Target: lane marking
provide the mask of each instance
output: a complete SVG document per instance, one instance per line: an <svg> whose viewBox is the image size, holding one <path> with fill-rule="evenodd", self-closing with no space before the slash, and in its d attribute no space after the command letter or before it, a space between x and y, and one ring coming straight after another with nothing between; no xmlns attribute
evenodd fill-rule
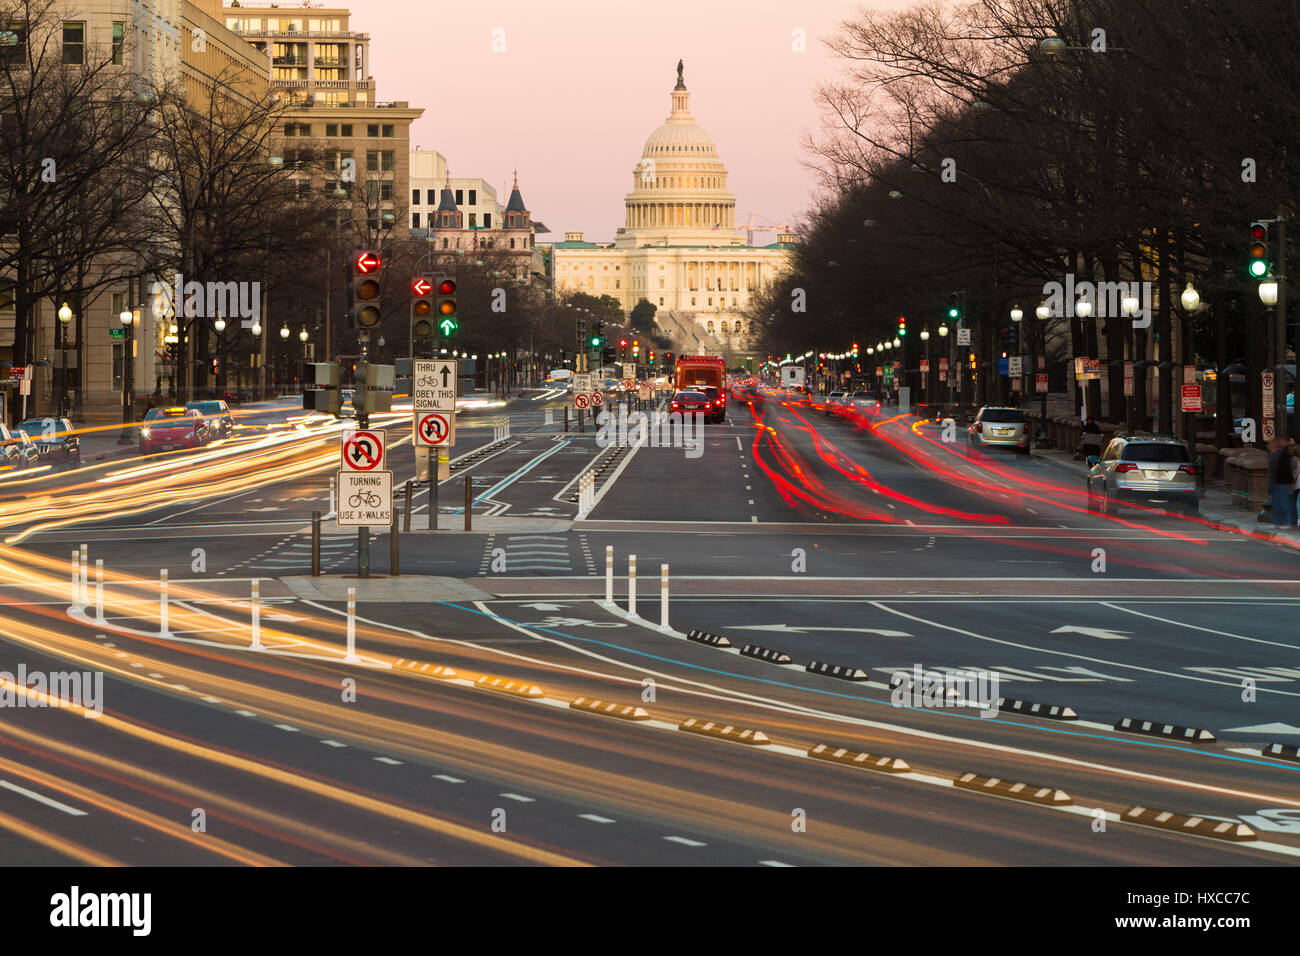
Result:
<svg viewBox="0 0 1300 956"><path fill-rule="evenodd" d="M275 728L283 730L287 732L299 732L299 728L286 724L280 723L273 725Z"/></svg>
<svg viewBox="0 0 1300 956"><path fill-rule="evenodd" d="M325 745L336 748L344 748L348 746L344 743L330 739L323 739L319 742Z"/></svg>
<svg viewBox="0 0 1300 956"><path fill-rule="evenodd" d="M465 780L444 774L436 774L432 777L453 784L461 784L465 783Z"/></svg>
<svg viewBox="0 0 1300 956"><path fill-rule="evenodd" d="M4 780L0 780L0 787L29 798L35 801L59 810L69 815L76 816L88 816L87 812L62 803L58 801Z"/></svg>
<svg viewBox="0 0 1300 956"><path fill-rule="evenodd" d="M578 819L584 819L593 822L603 824L611 824L616 822L615 820L592 813L578 814Z"/></svg>
<svg viewBox="0 0 1300 956"><path fill-rule="evenodd" d="M678 836L666 836L662 838L666 841L672 842L691 847L702 847L707 845L706 843Z"/></svg>
<svg viewBox="0 0 1300 956"><path fill-rule="evenodd" d="M373 758L375 761L395 766L402 765L402 761L399 761L392 758L382 756L378 756Z"/></svg>
<svg viewBox="0 0 1300 956"><path fill-rule="evenodd" d="M761 865L772 867L779 867L783 868L788 867L794 867L794 865L775 860L761 860L757 862Z"/></svg>
<svg viewBox="0 0 1300 956"><path fill-rule="evenodd" d="M529 803L530 802L536 802L534 798L510 792L508 792L499 794L501 797L519 802Z"/></svg>

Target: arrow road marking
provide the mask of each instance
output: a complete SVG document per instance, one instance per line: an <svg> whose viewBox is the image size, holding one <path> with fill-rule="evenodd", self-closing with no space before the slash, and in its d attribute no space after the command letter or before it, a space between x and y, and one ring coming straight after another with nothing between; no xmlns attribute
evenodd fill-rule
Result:
<svg viewBox="0 0 1300 956"><path fill-rule="evenodd" d="M1109 630L1105 628L1070 626L1063 626L1049 632L1053 634L1073 633L1108 640L1128 640L1130 632Z"/></svg>
<svg viewBox="0 0 1300 956"><path fill-rule="evenodd" d="M838 627L821 627L817 626L799 627L782 624L764 625L734 626L729 630L751 630L780 633L804 633L815 631L865 633L888 637L912 637L910 633L887 629Z"/></svg>
<svg viewBox="0 0 1300 956"><path fill-rule="evenodd" d="M569 607L569 605L544 603L532 603L521 605L522 607L535 609L541 611L551 611L563 609Z"/></svg>

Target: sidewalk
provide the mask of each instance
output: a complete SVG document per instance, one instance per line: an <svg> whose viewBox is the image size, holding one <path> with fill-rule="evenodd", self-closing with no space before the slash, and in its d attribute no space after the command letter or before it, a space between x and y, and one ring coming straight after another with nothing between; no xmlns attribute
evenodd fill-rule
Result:
<svg viewBox="0 0 1300 956"><path fill-rule="evenodd" d="M1274 529L1269 521L1256 521L1256 513L1235 507L1232 494L1216 485L1204 487L1199 507L1199 517L1214 529L1248 534L1253 537L1272 541L1300 551L1300 531L1281 531ZM1055 449L1035 449L1030 452L1033 457L1072 472L1082 480L1089 470L1085 460L1074 460L1072 452Z"/></svg>

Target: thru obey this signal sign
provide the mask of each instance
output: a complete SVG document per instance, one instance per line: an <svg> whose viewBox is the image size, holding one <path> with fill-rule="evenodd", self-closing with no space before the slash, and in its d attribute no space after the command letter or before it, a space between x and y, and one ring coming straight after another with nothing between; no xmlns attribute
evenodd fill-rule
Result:
<svg viewBox="0 0 1300 956"><path fill-rule="evenodd" d="M381 469L385 450L385 435L384 431L358 431L345 434L343 439L341 468L346 471L370 471Z"/></svg>
<svg viewBox="0 0 1300 956"><path fill-rule="evenodd" d="M443 446L454 445L455 414L451 413L431 412L417 412L414 423L415 443L422 446Z"/></svg>

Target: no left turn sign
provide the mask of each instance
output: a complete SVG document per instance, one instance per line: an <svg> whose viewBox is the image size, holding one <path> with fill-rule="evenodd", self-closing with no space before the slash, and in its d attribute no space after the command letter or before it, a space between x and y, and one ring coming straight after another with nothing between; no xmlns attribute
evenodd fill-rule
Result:
<svg viewBox="0 0 1300 956"><path fill-rule="evenodd" d="M359 471L369 471L380 469L384 458L385 439L383 431L358 431L344 436L342 451L342 470Z"/></svg>

